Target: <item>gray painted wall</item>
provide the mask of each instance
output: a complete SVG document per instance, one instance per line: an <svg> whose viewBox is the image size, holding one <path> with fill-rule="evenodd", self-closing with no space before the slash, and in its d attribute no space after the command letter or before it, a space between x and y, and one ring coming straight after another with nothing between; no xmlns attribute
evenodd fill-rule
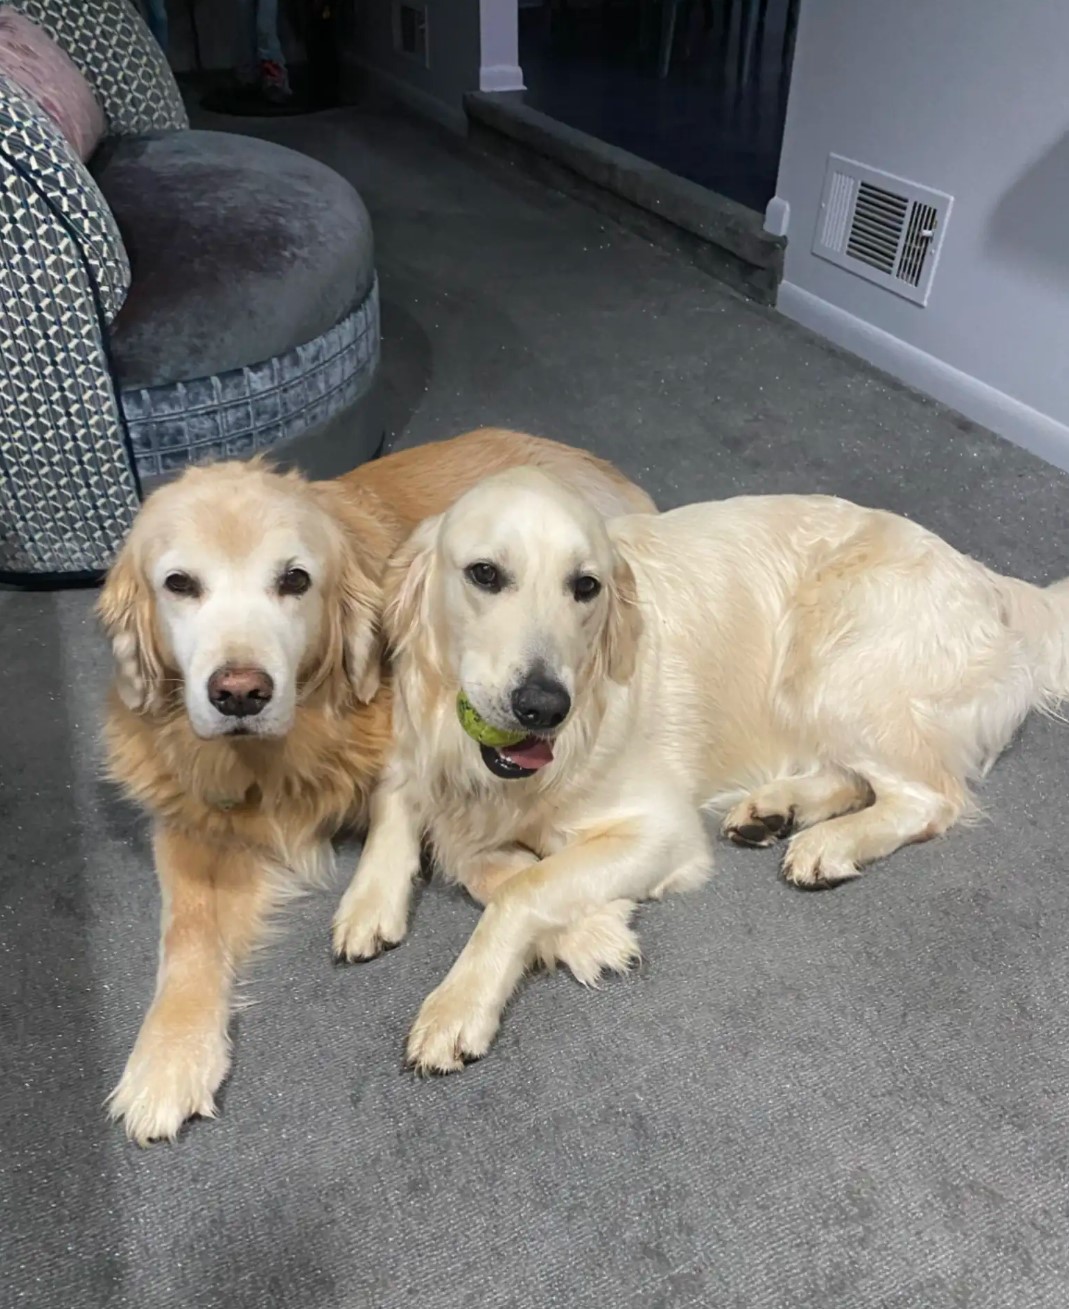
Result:
<svg viewBox="0 0 1069 1309"><path fill-rule="evenodd" d="M522 88L517 51L517 0L426 0L430 38L430 63L428 68L396 51L393 28L394 0L358 0L351 59L380 77L388 86L419 109L456 128L464 128L463 95L474 90L508 90Z"/></svg>
<svg viewBox="0 0 1069 1309"><path fill-rule="evenodd" d="M409 92L408 98L417 106L456 127L462 120L462 98L465 93L478 88L480 61L480 17L478 0L427 0L430 66L426 67L396 51L394 41L394 0L365 0L358 6L353 53L357 62Z"/></svg>
<svg viewBox="0 0 1069 1309"><path fill-rule="evenodd" d="M783 307L792 313L791 287L796 287L1050 418L1048 433L1069 422L1069 5L1038 0L803 0L778 188L791 207ZM827 156L831 151L950 193L955 199L929 304L921 309L811 255ZM1012 421L1001 430L1025 444L1043 445L1014 432Z"/></svg>

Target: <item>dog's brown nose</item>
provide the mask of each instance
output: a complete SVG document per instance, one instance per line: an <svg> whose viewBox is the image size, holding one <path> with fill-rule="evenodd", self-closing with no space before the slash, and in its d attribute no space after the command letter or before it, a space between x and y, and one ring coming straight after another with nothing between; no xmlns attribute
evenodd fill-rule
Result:
<svg viewBox="0 0 1069 1309"><path fill-rule="evenodd" d="M273 680L264 670L253 667L240 667L224 666L213 673L208 682L208 696L211 703L221 714L240 718L259 714L270 701L273 694Z"/></svg>

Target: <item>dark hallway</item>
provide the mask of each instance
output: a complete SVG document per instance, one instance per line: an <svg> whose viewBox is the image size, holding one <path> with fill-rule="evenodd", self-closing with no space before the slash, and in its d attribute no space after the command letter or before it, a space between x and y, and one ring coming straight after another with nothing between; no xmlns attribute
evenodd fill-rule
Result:
<svg viewBox="0 0 1069 1309"><path fill-rule="evenodd" d="M558 120L762 212L775 190L799 0L583 0L520 0L520 55L530 105Z"/></svg>

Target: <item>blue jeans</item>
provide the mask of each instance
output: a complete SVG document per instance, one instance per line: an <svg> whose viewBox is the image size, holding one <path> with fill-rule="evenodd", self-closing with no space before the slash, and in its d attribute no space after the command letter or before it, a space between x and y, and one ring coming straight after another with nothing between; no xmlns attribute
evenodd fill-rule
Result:
<svg viewBox="0 0 1069 1309"><path fill-rule="evenodd" d="M286 65L278 28L278 0L235 0L235 67L240 80L255 81L261 62L272 62L284 70Z"/></svg>

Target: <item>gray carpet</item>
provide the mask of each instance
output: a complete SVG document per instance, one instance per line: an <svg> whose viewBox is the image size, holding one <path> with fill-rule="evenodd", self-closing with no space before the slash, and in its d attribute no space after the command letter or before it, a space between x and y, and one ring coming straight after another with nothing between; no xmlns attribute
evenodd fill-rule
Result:
<svg viewBox="0 0 1069 1309"><path fill-rule="evenodd" d="M284 938L258 964L236 1031L237 1060L218 1122L195 1124L174 1147L135 1150L99 1109L121 1068L153 982L157 905L145 822L99 781L95 735L109 666L84 594L0 595L0 722L1 1304L49 1308L214 1309L505 1306L713 1306L717 1309L1063 1309L1069 1301L1069 947L1069 880L1064 875L1069 728L1034 720L989 780L986 823L902 853L843 890L805 896L778 882L774 855L720 847L718 877L700 894L642 910L643 969L590 994L564 976L537 978L519 994L489 1059L458 1076L422 1083L400 1073L402 1039L421 998L444 973L477 917L460 895L432 885L422 896L404 948L361 968L332 967L327 933L336 893L315 894L291 909ZM665 505L740 492L829 491L910 514L992 565L1043 581L1069 570L1066 478L874 374L570 201L479 167L423 129L394 118L343 113L262 128L333 163L361 187L375 220L386 312L384 354L398 441L411 444L493 421L588 444L638 477Z"/></svg>

